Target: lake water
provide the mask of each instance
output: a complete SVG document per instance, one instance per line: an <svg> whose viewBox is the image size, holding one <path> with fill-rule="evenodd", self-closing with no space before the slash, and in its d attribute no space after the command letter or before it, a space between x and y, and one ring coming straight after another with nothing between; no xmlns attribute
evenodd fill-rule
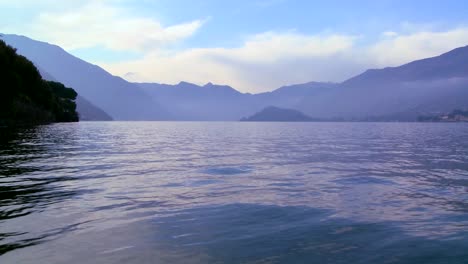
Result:
<svg viewBox="0 0 468 264"><path fill-rule="evenodd" d="M416 123L292 123L84 122L75 124L57 124L22 130L2 140L0 146L0 263L316 263L468 263L468 124Z"/></svg>

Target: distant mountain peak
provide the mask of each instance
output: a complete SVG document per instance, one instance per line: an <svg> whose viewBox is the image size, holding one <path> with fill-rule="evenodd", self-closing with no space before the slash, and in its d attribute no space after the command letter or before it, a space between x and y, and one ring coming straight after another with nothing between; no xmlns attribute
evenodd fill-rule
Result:
<svg viewBox="0 0 468 264"><path fill-rule="evenodd" d="M198 88L201 86L196 85L196 84L184 81L182 81L180 82L175 86L183 87L194 88Z"/></svg>
<svg viewBox="0 0 468 264"><path fill-rule="evenodd" d="M203 87L210 88L223 88L228 90L232 90L238 92L240 91L238 91L232 87L228 85L225 85L215 84L211 82L206 83Z"/></svg>

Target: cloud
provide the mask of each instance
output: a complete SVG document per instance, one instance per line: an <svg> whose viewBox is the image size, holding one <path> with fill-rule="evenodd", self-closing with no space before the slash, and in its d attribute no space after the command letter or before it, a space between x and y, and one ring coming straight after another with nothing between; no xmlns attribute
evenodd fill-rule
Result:
<svg viewBox="0 0 468 264"><path fill-rule="evenodd" d="M58 3L60 9L49 7L46 11L42 11L30 24L22 25L10 25L2 30L8 32L20 32L30 37L50 42L61 46L68 50L100 46L117 51L133 51L144 52L158 48L162 48L182 41L194 35L203 23L202 19L176 25L164 26L155 19L149 18L132 16L127 14L126 10L118 5L118 1L92 1L76 0L69 2L65 5ZM18 8L36 6L33 1L14 1L20 3L8 5ZM57 1L46 1L41 4L48 6ZM1 0L0 4L6 4Z"/></svg>
<svg viewBox="0 0 468 264"><path fill-rule="evenodd" d="M455 48L468 45L468 28L458 28L440 32L430 31L424 31L411 33L404 35L395 33L369 47L368 54L374 65L382 67L389 66L394 66L415 60L438 55Z"/></svg>
<svg viewBox="0 0 468 264"><path fill-rule="evenodd" d="M324 34L306 34L295 31L278 32L274 31L260 32L246 38L237 47L191 48L180 49L182 43L204 28L205 19L194 20L174 25L164 25L155 18L139 16L123 7L132 1L126 0L77 0L63 1L49 0L35 1L31 0L13 1L0 0L0 15L4 17L0 23L0 32L23 34L33 38L57 44L70 51L95 52L104 50L112 52L105 54L128 52L138 55L124 60L109 61L97 61L99 56L95 56L90 62L100 65L115 75L119 75L132 81L144 81L166 83L177 83L181 81L187 81L199 84L210 82L230 85L244 92L259 92L272 90L283 85L313 81L342 81L370 68L378 68L403 64L414 60L438 55L458 47L468 45L468 27L437 30L440 26L436 24L427 24L423 25L404 22L398 28L382 32L376 36L354 35L343 33L333 33L330 29ZM26 22L22 21L26 16L15 16L5 17L11 8L22 10L40 10ZM284 0L259 0L251 2L259 6L267 6L282 3ZM226 31L225 36L212 37L230 37Z"/></svg>
<svg viewBox="0 0 468 264"><path fill-rule="evenodd" d="M262 63L273 63L284 59L300 57L325 57L348 50L352 47L355 37L346 35L311 36L294 33L284 33L280 34L273 32L264 33L256 35L247 40L242 47L234 49L225 50L224 55L234 60Z"/></svg>
<svg viewBox="0 0 468 264"><path fill-rule="evenodd" d="M348 66L346 61L342 59L353 47L356 37L349 35L309 36L292 32L283 33L267 32L249 37L239 48L202 48L179 51L155 51L149 54L142 59L129 62L101 65L115 74L122 75L129 71L138 72L143 81L155 81L165 83L177 83L182 80L202 84L209 81L224 84L228 84L245 91L257 92L272 89L281 84L287 84L292 82L304 82L312 80L318 80L335 79L344 74L350 75L356 73L334 63L329 63L328 60L334 60Z"/></svg>
<svg viewBox="0 0 468 264"><path fill-rule="evenodd" d="M211 82L231 85L237 89L250 92L257 92L268 91L286 84L299 83L314 81L343 81L370 68L377 68L400 65L415 60L439 55L452 49L468 44L468 28L458 28L440 32L430 32L426 31L409 33L392 32L382 33L382 37L371 43L361 44L361 36L337 34L327 35L306 35L295 32L278 33L273 31L252 36L246 39L242 46L234 48L219 48L189 49L181 51L155 51L148 54L142 59L128 62L112 64L100 64L108 70L118 75L124 75L127 71L138 72L139 80L164 83L177 83L182 80L200 84Z"/></svg>
<svg viewBox="0 0 468 264"><path fill-rule="evenodd" d="M387 32L383 32L382 35L384 37L394 37L398 36L398 33L393 31L385 31Z"/></svg>
<svg viewBox="0 0 468 264"><path fill-rule="evenodd" d="M78 4L80 5L87 1L85 0L71 0L67 1L47 0L43 0L39 1L35 0L24 0L18 1L4 0L0 0L0 5L3 7L16 7L25 8L23 7L29 8L33 7L35 8L43 6L51 7L54 6L62 6Z"/></svg>

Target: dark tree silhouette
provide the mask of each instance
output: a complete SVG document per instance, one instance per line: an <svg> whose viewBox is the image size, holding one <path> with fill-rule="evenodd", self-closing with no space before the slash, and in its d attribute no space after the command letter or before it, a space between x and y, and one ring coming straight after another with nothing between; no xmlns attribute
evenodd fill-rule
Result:
<svg viewBox="0 0 468 264"><path fill-rule="evenodd" d="M63 84L56 82L52 82L43 80L39 72L32 62L22 56L17 54L15 49L7 45L0 39L0 124L6 125L15 124L35 124L53 122L74 122L78 121L78 115L76 112L76 105L75 100L78 94L71 88L67 88Z"/></svg>

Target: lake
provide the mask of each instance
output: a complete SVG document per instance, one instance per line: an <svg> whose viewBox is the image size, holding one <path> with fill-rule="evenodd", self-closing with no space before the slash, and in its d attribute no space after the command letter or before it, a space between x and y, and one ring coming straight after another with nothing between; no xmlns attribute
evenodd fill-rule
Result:
<svg viewBox="0 0 468 264"><path fill-rule="evenodd" d="M468 124L422 123L285 123L191 122L83 122L68 124L55 124L20 130L0 142L0 263L287 263L468 263Z"/></svg>

